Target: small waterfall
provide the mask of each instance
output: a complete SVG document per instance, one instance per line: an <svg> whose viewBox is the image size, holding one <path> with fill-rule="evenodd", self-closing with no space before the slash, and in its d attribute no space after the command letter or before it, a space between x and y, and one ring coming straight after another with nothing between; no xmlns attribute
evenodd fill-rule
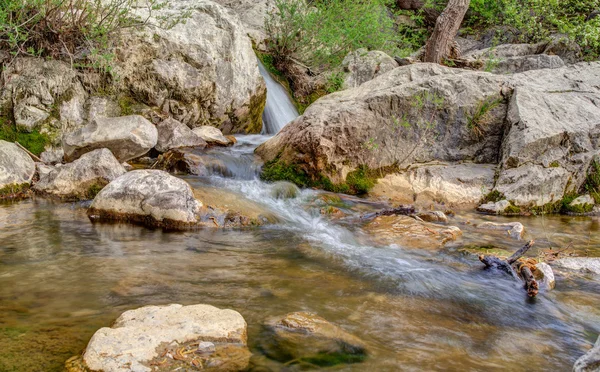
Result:
<svg viewBox="0 0 600 372"><path fill-rule="evenodd" d="M285 88L274 79L259 60L259 70L266 83L267 91L267 96L266 105L262 116L263 120L263 127L262 134L276 134L287 124L299 116L298 112Z"/></svg>

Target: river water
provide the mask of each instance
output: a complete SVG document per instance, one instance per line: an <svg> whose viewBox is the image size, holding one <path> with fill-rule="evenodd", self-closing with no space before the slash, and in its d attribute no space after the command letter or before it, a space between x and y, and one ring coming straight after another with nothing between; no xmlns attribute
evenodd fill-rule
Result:
<svg viewBox="0 0 600 372"><path fill-rule="evenodd" d="M124 224L92 224L86 216L87 203L60 203L37 198L0 205L0 371L60 371L68 358L81 352L96 329L109 325L124 311L146 305L175 303L188 304L204 303L239 311L249 325L249 345L252 352L251 371L290 371L294 369L269 359L261 351L261 324L269 317L296 311L313 311L362 339L368 346L369 356L365 362L329 369L349 371L448 370L570 370L573 362L591 346L600 331L600 286L597 276L557 273L557 289L541 292L536 299L528 299L521 287L507 277L483 269L476 257L460 251L466 246L492 246L513 251L522 244L500 233L477 231L472 225L483 220L504 221L513 219L464 213L450 219L465 232L462 238L443 249L413 249L400 245L388 246L375 245L364 231L359 215L385 207L363 199L346 197L337 205L347 216L336 220L319 214L323 192L304 189L295 199L274 199L273 186L256 179L260 164L252 150L270 136L258 136L239 136L235 147L208 150L204 154L225 164L204 177L184 176L192 186L211 186L237 193L260 204L278 217L278 224L248 229L207 229L185 232L166 232ZM570 246L577 253L600 256L600 220L590 217L573 218L557 216L519 219L527 228L527 238L537 239L534 255L542 249Z"/></svg>

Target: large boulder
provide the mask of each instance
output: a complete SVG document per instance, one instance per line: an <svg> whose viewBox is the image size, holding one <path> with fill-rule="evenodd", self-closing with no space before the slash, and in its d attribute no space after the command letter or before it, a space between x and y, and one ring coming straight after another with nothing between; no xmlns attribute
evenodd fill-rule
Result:
<svg viewBox="0 0 600 372"><path fill-rule="evenodd" d="M575 363L573 367L573 372L596 372L600 371L600 336L599 336L594 346L585 354L578 359Z"/></svg>
<svg viewBox="0 0 600 372"><path fill-rule="evenodd" d="M46 133L54 140L60 140L60 136L84 125L84 105L87 94L78 77L78 72L67 63L54 60L47 60L39 58L17 58L2 71L2 81L6 83L0 91L0 107L9 111L1 114L13 116L19 129L30 132L36 129Z"/></svg>
<svg viewBox="0 0 600 372"><path fill-rule="evenodd" d="M251 43L238 17L220 5L208 0L171 0L168 7L153 10L149 23L160 23L165 20L183 19L172 28L148 27L140 31L134 30L123 33L115 45L115 72L120 78L117 85L120 90L131 93L147 105L156 106L179 121L191 127L208 124L218 127L226 133L260 133L262 126L261 116L266 100L266 90L264 81L259 73L257 61ZM142 18L149 17L144 8L136 10Z"/></svg>
<svg viewBox="0 0 600 372"><path fill-rule="evenodd" d="M345 73L343 89L347 89L356 87L399 66L397 62L391 57L385 53L380 51L369 51L361 48L347 55L342 62L342 67Z"/></svg>
<svg viewBox="0 0 600 372"><path fill-rule="evenodd" d="M5 194L10 194L18 191L22 188L30 185L36 170L35 163L28 154L17 146L16 144L0 140L0 198Z"/></svg>
<svg viewBox="0 0 600 372"><path fill-rule="evenodd" d="M117 372L135 371L143 372L156 370L151 366L159 363L167 370L187 369L191 366L205 366L208 370L229 371L244 370L248 365L250 354L246 346L247 340L247 324L241 315L233 310L222 310L209 305L196 305L184 306L177 304L163 306L149 306L127 311L120 316L110 328L101 328L93 335L83 355L83 363L90 371ZM168 355L172 357L164 359L163 355Z"/></svg>
<svg viewBox="0 0 600 372"><path fill-rule="evenodd" d="M83 155L78 159L71 163L56 167L44 176L40 175L40 180L34 186L34 191L44 194L55 196L66 199L91 199L105 186L110 182L125 173L127 172L120 163L108 149L98 149Z"/></svg>
<svg viewBox="0 0 600 372"><path fill-rule="evenodd" d="M494 47L473 51L464 55L464 59L472 63L476 61L481 62L480 66L487 71L499 74L504 74L522 72L530 70L543 69L551 69L563 67L566 64L560 56L553 54L546 54L546 47L549 43L541 43L537 44L505 44Z"/></svg>
<svg viewBox="0 0 600 372"><path fill-rule="evenodd" d="M538 207L561 200L565 193L581 190L594 158L600 155L600 105L600 62L573 64L559 69L534 70L510 75L498 75L421 63L396 68L356 88L335 93L321 98L275 136L257 148L256 152L267 162L265 169L289 169L318 181L328 177L333 184L345 182L349 173L365 167L380 175L426 162L499 164L493 189L504 194L508 201L519 207ZM442 192L442 199L452 197Z"/></svg>
<svg viewBox="0 0 600 372"><path fill-rule="evenodd" d="M158 138L158 133L156 127L142 116L134 115L112 118L98 117L94 121L86 126L68 135L63 138L63 147L65 154L65 160L72 161L78 158L85 153L101 148L108 148L121 163L141 156L145 154L157 144Z"/></svg>
<svg viewBox="0 0 600 372"><path fill-rule="evenodd" d="M305 361L317 366L329 366L341 363L348 363L359 362L365 359L367 352L365 344L359 339L314 313L298 312L288 314L283 317L268 319L265 325L267 336L263 338L261 346L270 357L282 362Z"/></svg>
<svg viewBox="0 0 600 372"><path fill-rule="evenodd" d="M203 148L206 147L206 142L199 136L185 125L172 118L168 118L157 125L158 135L158 139L155 149L160 152L165 152L171 149L186 147L199 147Z"/></svg>
<svg viewBox="0 0 600 372"><path fill-rule="evenodd" d="M124 174L111 182L96 196L89 209L88 214L92 220L119 220L140 223L150 226L162 227L179 229L194 226L199 222L199 214L202 203L195 199L190 185L184 181L160 170L136 170Z"/></svg>

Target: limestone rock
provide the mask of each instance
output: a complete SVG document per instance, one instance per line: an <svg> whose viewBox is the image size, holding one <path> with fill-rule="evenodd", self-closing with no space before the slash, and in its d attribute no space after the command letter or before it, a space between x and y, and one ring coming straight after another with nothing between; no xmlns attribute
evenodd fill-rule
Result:
<svg viewBox="0 0 600 372"><path fill-rule="evenodd" d="M12 186L16 186L29 185L31 182L35 173L36 168L34 162L28 154L17 146L16 144L0 140L0 189Z"/></svg>
<svg viewBox="0 0 600 372"><path fill-rule="evenodd" d="M158 170L135 170L124 174L111 182L96 196L89 209L88 214L92 220L120 220L140 223L150 226L173 228L186 228L197 224L200 210L203 204L195 199L191 187L185 181L170 175L166 172Z"/></svg>
<svg viewBox="0 0 600 372"><path fill-rule="evenodd" d="M264 338L261 346L270 357L283 362L303 358L311 360L311 364L324 365L358 362L365 358L367 353L366 346L361 340L319 316L313 313L301 312L287 314L285 317L269 319L265 325L265 330L269 336Z"/></svg>
<svg viewBox="0 0 600 372"><path fill-rule="evenodd" d="M539 44L505 44L494 47L474 51L465 55L465 59L471 61L478 60L483 62L482 65L484 69L497 74L504 74L522 72L530 70L543 69L551 69L564 67L565 63L559 56L555 55L544 54L545 43Z"/></svg>
<svg viewBox="0 0 600 372"><path fill-rule="evenodd" d="M457 164L455 165L422 165L411 169L401 174L391 174L379 180L369 195L376 197L384 197L404 203L426 204L436 200L453 205L474 204L479 202L487 191L492 190L494 182L495 167L491 165L477 164Z"/></svg>
<svg viewBox="0 0 600 372"><path fill-rule="evenodd" d="M258 47L262 47L262 42L267 38L265 30L264 31L265 22L268 12L275 8L275 0L216 0L214 1L233 11L241 20L246 32Z"/></svg>
<svg viewBox="0 0 600 372"><path fill-rule="evenodd" d="M191 149L182 148L172 150L160 156L156 167L169 172L183 174L191 174L201 176L210 176L215 174L228 177L233 175L221 159L200 153Z"/></svg>
<svg viewBox="0 0 600 372"><path fill-rule="evenodd" d="M378 76L398 67L398 63L391 57L385 53L380 51L369 51L365 49L358 49L345 57L342 63L342 67L346 73L343 85L343 89L347 89L356 87Z"/></svg>
<svg viewBox="0 0 600 372"><path fill-rule="evenodd" d="M117 117L121 116L121 112L122 110L118 103L112 99L108 97L90 97L86 102L87 122L93 122L96 118Z"/></svg>
<svg viewBox="0 0 600 372"><path fill-rule="evenodd" d="M549 290L554 288L556 283L554 274L552 268L547 263L541 262L536 265L536 269L535 276L542 288Z"/></svg>
<svg viewBox="0 0 600 372"><path fill-rule="evenodd" d="M63 138L63 146L65 153L65 160L72 161L84 154L99 148L108 148L121 163L144 155L157 144L158 136L157 130L155 126L143 117L136 115L113 118L97 118L90 124L68 135Z"/></svg>
<svg viewBox="0 0 600 372"><path fill-rule="evenodd" d="M230 142L223 134L220 129L210 126L201 126L193 129L193 133L194 133L209 144L213 144L225 146L232 144Z"/></svg>
<svg viewBox="0 0 600 372"><path fill-rule="evenodd" d="M600 274L600 257L565 257L552 262L554 266L555 265L567 269L577 271L586 272L594 274Z"/></svg>
<svg viewBox="0 0 600 372"><path fill-rule="evenodd" d="M203 148L206 147L206 142L194 132L185 125L171 118L170 118L163 121L157 125L158 135L158 141L155 148L160 152L165 152L171 149L185 147L199 147Z"/></svg>
<svg viewBox="0 0 600 372"><path fill-rule="evenodd" d="M596 372L600 371L600 336L599 336L594 346L585 354L578 359L575 363L573 367L573 372Z"/></svg>
<svg viewBox="0 0 600 372"><path fill-rule="evenodd" d="M388 245L394 244L406 248L426 248L433 249L442 247L447 243L455 240L463 234L457 226L446 226L425 222L419 221L408 216L379 216L365 226L365 230L371 235L373 240L378 243Z"/></svg>
<svg viewBox="0 0 600 372"><path fill-rule="evenodd" d="M479 211L484 213L495 214L501 214L512 204L506 200L501 200L497 202L491 202L480 205L477 209Z"/></svg>
<svg viewBox="0 0 600 372"><path fill-rule="evenodd" d="M539 165L525 165L520 167L507 169L502 171L496 183L495 189L501 193L509 200L518 206L542 206L548 203L553 203L562 199L564 193L568 183L571 178L571 174L565 168L545 168Z"/></svg>
<svg viewBox="0 0 600 372"><path fill-rule="evenodd" d="M37 192L66 199L91 199L106 185L110 182L126 172L119 162L108 149L98 149L85 154L73 162L54 169L43 178L40 174L40 181L32 188Z"/></svg>
<svg viewBox="0 0 600 372"><path fill-rule="evenodd" d="M47 60L39 58L18 58L2 72L2 81L7 82L0 93L0 107L11 107L16 124L20 129L28 131L39 129L48 133L54 138L59 138L63 133L67 133L83 125L83 106L87 95L78 78L78 72L67 63L55 60ZM54 109L58 109L58 116L53 119L59 119L57 128L50 125L48 120Z"/></svg>
<svg viewBox="0 0 600 372"><path fill-rule="evenodd" d="M141 97L146 105L159 107L175 119L191 127L208 124L218 127L225 133L260 133L262 125L261 115L266 99L265 83L258 71L257 60L250 41L238 17L217 3L207 0L171 0L168 7L151 11L150 23L160 24L162 19L176 19L183 15L188 15L183 22L179 22L173 28L148 27L140 31L132 30L124 32L115 43L115 71L121 78L117 84L122 92L130 92L136 97ZM148 15L147 11L142 7L135 10L144 20Z"/></svg>
<svg viewBox="0 0 600 372"><path fill-rule="evenodd" d="M91 371L120 372L133 371L140 372L153 371L149 364L160 357L159 350L165 346L175 344L180 346L195 342L211 342L220 346L234 346L246 349L247 338L247 324L238 312L231 310L222 310L209 305L195 305L185 306L174 304L165 306L148 306L124 312L110 328L102 328L93 335L83 355L83 362ZM245 361L238 361L237 368L222 368L218 370L226 371L242 370L247 367L250 354L247 350Z"/></svg>
<svg viewBox="0 0 600 372"><path fill-rule="evenodd" d="M40 154L40 159L46 164L55 165L53 164L63 163L64 151L61 146L57 148L50 148L45 150L45 151Z"/></svg>
<svg viewBox="0 0 600 372"><path fill-rule="evenodd" d="M429 211L425 212L422 212L418 214L417 215L420 219L426 222L431 222L446 223L448 222L448 218L444 212L438 211Z"/></svg>
<svg viewBox="0 0 600 372"><path fill-rule="evenodd" d="M515 238L513 239L521 240L523 236L524 230L524 226L519 222L498 223L490 222L484 222L476 226L478 229L493 230L497 230L506 231L510 237Z"/></svg>

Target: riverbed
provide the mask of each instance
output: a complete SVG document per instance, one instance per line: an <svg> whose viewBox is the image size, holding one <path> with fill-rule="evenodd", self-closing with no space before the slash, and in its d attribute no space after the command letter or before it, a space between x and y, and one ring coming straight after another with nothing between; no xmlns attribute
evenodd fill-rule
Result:
<svg viewBox="0 0 600 372"><path fill-rule="evenodd" d="M529 299L523 289L510 278L483 269L475 255L464 252L464 247L502 248L513 252L523 244L500 232L478 230L473 226L482 221L516 221L512 218L459 212L448 222L463 229L463 237L441 249L416 249L398 244L387 246L377 245L362 228L361 215L384 208L385 204L358 198L342 197L343 219L320 214L322 191L304 189L295 199L274 199L271 186L256 178L260 164L251 151L265 136L241 136L235 147L207 152L226 164L208 175L182 177L194 187L215 187L237 193L264 206L279 218L276 224L244 229L205 229L183 232L167 232L134 225L91 223L85 212L89 202L65 203L36 198L0 204L0 371L61 371L67 358L82 352L93 333L101 327L110 325L122 311L150 304L207 304L239 311L249 326L249 346L253 354L250 371L281 371L290 368L267 358L261 351L261 325L267 318L297 311L315 312L365 341L370 356L363 362L332 369L348 371L451 370L570 370L574 361L590 348L600 330L600 285L597 276L557 271L557 286L553 291L542 290L536 299ZM596 217L539 216L518 218L526 227L525 239L536 238L536 248L529 253L535 257L543 250L568 248L579 255L600 256L600 220Z"/></svg>

